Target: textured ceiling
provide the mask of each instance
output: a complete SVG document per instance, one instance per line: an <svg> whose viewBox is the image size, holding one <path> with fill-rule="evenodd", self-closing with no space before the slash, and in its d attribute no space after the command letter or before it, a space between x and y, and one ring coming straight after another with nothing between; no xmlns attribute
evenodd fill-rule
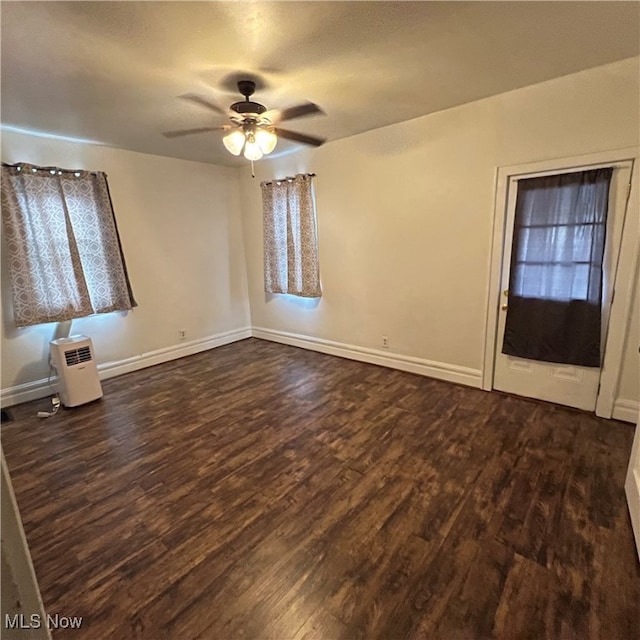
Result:
<svg viewBox="0 0 640 640"><path fill-rule="evenodd" d="M188 92L197 94L224 107L241 97L231 89L239 72L258 79L259 88L254 98L271 108L284 108L308 99L320 105L327 114L287 122L287 128L333 140L556 77L638 55L640 39L640 4L636 2L237 2L6 2L1 3L2 125L94 141L135 151L236 166L247 161L232 157L223 147L220 133L205 133L177 139L164 138L163 131L223 124L226 118L177 97ZM283 153L298 147L281 140L275 153Z"/></svg>

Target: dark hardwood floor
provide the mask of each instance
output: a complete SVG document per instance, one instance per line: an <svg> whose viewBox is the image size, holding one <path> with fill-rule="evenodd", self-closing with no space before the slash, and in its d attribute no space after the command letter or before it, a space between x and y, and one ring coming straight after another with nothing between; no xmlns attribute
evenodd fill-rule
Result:
<svg viewBox="0 0 640 640"><path fill-rule="evenodd" d="M42 402L12 408L15 421L2 425L2 439L47 612L85 617L80 630L54 631L54 638L240 639L389 639L546 638L626 640L640 637L640 571L622 487L635 428L574 410L478 390L263 341L252 339L106 381L103 400L40 421L35 415Z"/></svg>

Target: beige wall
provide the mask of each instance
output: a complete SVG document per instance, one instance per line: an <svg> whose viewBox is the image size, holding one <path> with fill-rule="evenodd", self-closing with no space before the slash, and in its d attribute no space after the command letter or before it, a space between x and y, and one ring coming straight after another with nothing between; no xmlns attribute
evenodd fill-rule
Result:
<svg viewBox="0 0 640 640"><path fill-rule="evenodd" d="M368 349L380 349L382 335L390 337L389 356L423 359L481 377L496 167L638 145L640 139L638 96L639 59L635 58L551 81L331 143L323 147L257 163L255 180L247 169L238 170L11 132L2 135L2 160L106 170L136 298L140 306L130 314L112 314L74 321L73 332L92 336L99 362L118 362L153 350L179 346L178 330L186 329L188 342L251 325ZM259 181L303 171L316 172L320 258L324 295L319 302L264 294L262 286L262 232ZM46 378L48 346L55 324L17 330L12 324L7 269L2 269L2 389ZM637 294L618 397L638 400L638 298ZM304 120L290 125L304 131Z"/></svg>
<svg viewBox="0 0 640 640"><path fill-rule="evenodd" d="M90 144L83 144L4 131L2 137L2 160L6 162L26 161L36 164L105 171L108 175L110 189L133 289L139 306L129 314L115 313L73 321L72 333L84 333L93 339L98 363L117 362L159 349L180 345L179 329L187 330L186 341L202 339L224 332L250 326L240 211L238 170L144 154ZM2 389L47 377L48 344L56 328L55 323L16 330L13 323L7 269L2 268Z"/></svg>
<svg viewBox="0 0 640 640"><path fill-rule="evenodd" d="M257 163L255 180L244 169L241 189L252 326L304 335L363 348L380 349L383 334L390 338L389 352L478 371L482 369L496 167L571 156L639 145L639 61L638 57L486 99L396 125L330 143L326 146ZM306 171L317 173L316 185L321 276L325 295L315 304L285 296L267 296L262 289L262 238L260 181ZM638 399L637 364L630 342L621 389L628 399ZM305 130L302 119L290 127Z"/></svg>

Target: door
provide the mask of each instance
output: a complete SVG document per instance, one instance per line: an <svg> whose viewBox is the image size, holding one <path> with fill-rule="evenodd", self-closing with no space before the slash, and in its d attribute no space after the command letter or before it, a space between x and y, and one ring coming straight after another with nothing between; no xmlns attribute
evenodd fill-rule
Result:
<svg viewBox="0 0 640 640"><path fill-rule="evenodd" d="M37 615L39 621L45 621L45 612L23 527L4 454L0 448L1 481L0 486L2 524L2 572L7 571L2 577L2 627L7 632L6 637L51 639L51 634L46 624L23 631L17 630L27 628L32 616ZM12 633L9 629L11 624L16 631ZM26 622L27 626L21 626Z"/></svg>
<svg viewBox="0 0 640 640"><path fill-rule="evenodd" d="M595 410L601 371L599 367L561 364L507 355L502 353L509 300L509 287L515 215L519 180L562 174L570 174L608 166L613 168L609 190L608 211L606 223L606 238L603 262L603 276L601 336L601 344L604 345L608 323L609 312L613 296L615 276L630 184L632 162L621 162L605 165L573 168L565 170L515 176L510 177L508 189L501 282L501 292L499 304L493 387L499 390L591 411Z"/></svg>
<svg viewBox="0 0 640 640"><path fill-rule="evenodd" d="M636 427L634 440L625 485L625 490L639 557L640 557L640 410Z"/></svg>

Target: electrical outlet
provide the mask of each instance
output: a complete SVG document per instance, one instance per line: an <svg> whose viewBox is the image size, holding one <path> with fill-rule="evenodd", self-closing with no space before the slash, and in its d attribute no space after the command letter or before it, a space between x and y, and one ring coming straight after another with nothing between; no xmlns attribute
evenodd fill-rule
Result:
<svg viewBox="0 0 640 640"><path fill-rule="evenodd" d="M389 348L389 338L386 336L382 336L382 347L385 348Z"/></svg>
<svg viewBox="0 0 640 640"><path fill-rule="evenodd" d="M186 338L186 330L180 328L179 333L180 340L185 340Z"/></svg>

